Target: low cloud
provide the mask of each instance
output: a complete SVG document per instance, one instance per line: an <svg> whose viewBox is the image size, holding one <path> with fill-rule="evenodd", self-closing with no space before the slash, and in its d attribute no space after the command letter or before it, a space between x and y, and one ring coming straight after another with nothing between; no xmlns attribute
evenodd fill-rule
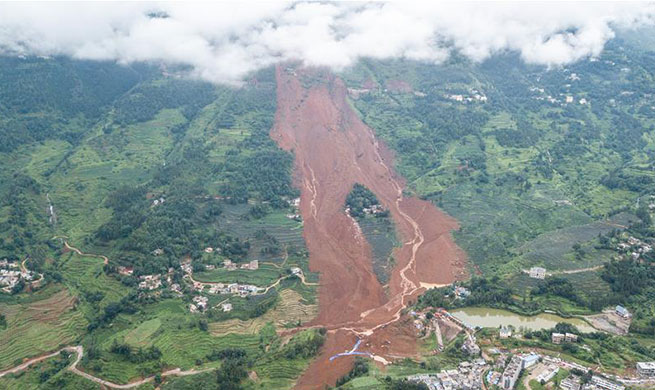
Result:
<svg viewBox="0 0 655 390"><path fill-rule="evenodd" d="M412 3L340 3L320 2L272 3L235 2L210 4L168 3L0 3L0 53L14 55L64 55L79 59L112 60L124 63L147 61L189 66L193 75L214 82L236 84L250 72L281 61L300 60L306 64L343 69L363 57L382 58L403 58L434 62L444 61L455 50L476 61L482 61L498 52L515 51L528 63L557 66L600 54L607 41L614 37L616 28L628 28L652 23L655 9L652 3Z"/></svg>

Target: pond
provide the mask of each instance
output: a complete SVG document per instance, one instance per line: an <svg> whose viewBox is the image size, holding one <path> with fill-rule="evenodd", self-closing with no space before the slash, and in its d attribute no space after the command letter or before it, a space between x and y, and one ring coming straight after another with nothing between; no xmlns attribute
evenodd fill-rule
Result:
<svg viewBox="0 0 655 390"><path fill-rule="evenodd" d="M564 318L555 314L543 313L533 316L524 316L506 310L490 308L470 307L451 311L451 314L468 324L473 326L480 327L497 328L501 326L506 326L511 325L517 329L521 327L533 330L537 330L553 328L559 322L563 322L571 324L575 326L582 332L592 332L596 330L584 320L577 318Z"/></svg>

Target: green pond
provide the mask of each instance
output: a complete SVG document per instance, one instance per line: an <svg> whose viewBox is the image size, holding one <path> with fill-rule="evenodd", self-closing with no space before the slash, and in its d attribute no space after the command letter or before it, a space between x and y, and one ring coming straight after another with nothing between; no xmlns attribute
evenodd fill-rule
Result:
<svg viewBox="0 0 655 390"><path fill-rule="evenodd" d="M576 318L564 318L555 314L543 313L533 316L525 316L513 313L509 311L500 309L470 307L451 311L451 314L467 324L478 327L483 327L494 328L511 325L517 328L523 327L532 330L537 330L553 328L559 322L563 322L571 324L575 326L582 332L592 332L596 330L582 319Z"/></svg>

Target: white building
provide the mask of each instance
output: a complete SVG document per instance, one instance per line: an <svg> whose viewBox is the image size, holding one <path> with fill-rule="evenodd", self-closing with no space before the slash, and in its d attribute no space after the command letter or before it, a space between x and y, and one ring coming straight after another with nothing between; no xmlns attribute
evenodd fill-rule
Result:
<svg viewBox="0 0 655 390"><path fill-rule="evenodd" d="M504 371L501 380L501 385L504 390L512 390L515 386L516 382L520 375L522 368L523 361L520 356L514 355L510 362Z"/></svg>
<svg viewBox="0 0 655 390"><path fill-rule="evenodd" d="M637 371L640 376L645 377L655 377L655 362L637 362L636 365Z"/></svg>
<svg viewBox="0 0 655 390"><path fill-rule="evenodd" d="M599 388L605 390L625 390L625 386L621 385L615 383L598 376L592 376L591 381L591 383L598 387Z"/></svg>
<svg viewBox="0 0 655 390"><path fill-rule="evenodd" d="M558 373L559 369L559 367L555 366L550 366L544 371L536 378L537 382L542 383L548 382L550 380Z"/></svg>
<svg viewBox="0 0 655 390"><path fill-rule="evenodd" d="M546 269L541 267L532 267L529 271L529 275L531 278L540 279L545 279L546 275Z"/></svg>
<svg viewBox="0 0 655 390"><path fill-rule="evenodd" d="M540 355L533 353L526 355L523 356L523 368L525 369L530 367L538 363L540 358Z"/></svg>

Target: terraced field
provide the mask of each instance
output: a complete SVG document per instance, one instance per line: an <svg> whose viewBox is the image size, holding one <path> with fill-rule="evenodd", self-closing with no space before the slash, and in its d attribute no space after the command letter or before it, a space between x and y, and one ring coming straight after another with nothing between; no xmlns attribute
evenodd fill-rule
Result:
<svg viewBox="0 0 655 390"><path fill-rule="evenodd" d="M540 265L550 270L560 270L584 268L600 265L610 260L610 255L587 256L576 261L572 256L567 256L572 250L574 244L587 242L595 238L600 234L606 234L616 229L623 229L631 221L637 218L627 213L621 213L605 221L598 221L587 224L565 228L543 234L522 246L519 251L523 253L523 257L527 265Z"/></svg>
<svg viewBox="0 0 655 390"><path fill-rule="evenodd" d="M393 225L389 218L366 217L358 221L364 235L371 246L372 252L373 270L381 284L385 285L388 281L391 270L393 267L392 251L394 247L399 245L394 229Z"/></svg>
<svg viewBox="0 0 655 390"><path fill-rule="evenodd" d="M299 322L302 324L314 318L318 312L318 305L314 304L307 304L299 293L289 289L285 289L279 293L280 299L276 307L259 317L245 321L237 319L211 323L209 328L212 335L219 336L229 334L257 334L267 323L272 322L279 329L291 324L295 325Z"/></svg>
<svg viewBox="0 0 655 390"><path fill-rule="evenodd" d="M228 231L233 235L239 237L249 237L254 238L257 231L262 230L276 239L282 246L293 247L300 249L305 249L305 244L302 235L302 223L286 217L287 212L274 212L258 220L248 219L244 219L250 206L245 204L240 205L225 205L224 210L219 222L222 228ZM259 259L268 261L279 262L283 262L283 254L275 255L262 255L259 250L263 247L263 243L259 240L253 239L251 249L247 259Z"/></svg>
<svg viewBox="0 0 655 390"><path fill-rule="evenodd" d="M8 325L6 330L0 332L0 368L7 368L12 366L23 358L36 356L56 349L61 345L67 345L77 339L84 330L87 324L82 313L75 309L76 299L68 291L64 289L48 298L29 304L8 305L0 304L0 313L4 314L7 318Z"/></svg>
<svg viewBox="0 0 655 390"><path fill-rule="evenodd" d="M48 381L42 382L40 376L42 372L51 368L52 365L48 362L44 362L16 375L10 375L0 378L0 390L34 390L38 388L40 390L57 390L62 388L66 388L78 390L97 390L102 389L100 385L64 370L51 377Z"/></svg>
<svg viewBox="0 0 655 390"><path fill-rule="evenodd" d="M229 271L223 268L218 268L210 271L195 273L194 275L194 279L201 282L243 283L253 284L262 287L266 287L275 282L277 279L286 274L285 270L274 266L265 264L263 265L260 264L259 269L255 270L246 270L238 269L233 271Z"/></svg>
<svg viewBox="0 0 655 390"><path fill-rule="evenodd" d="M112 277L106 275L103 271L103 260L95 257L87 257L81 256L73 252L69 252L68 254L63 256L60 263L61 270L67 285L81 293L100 292L104 293L104 299L97 304L103 306L110 302L114 302L119 300L129 292L119 281Z"/></svg>

